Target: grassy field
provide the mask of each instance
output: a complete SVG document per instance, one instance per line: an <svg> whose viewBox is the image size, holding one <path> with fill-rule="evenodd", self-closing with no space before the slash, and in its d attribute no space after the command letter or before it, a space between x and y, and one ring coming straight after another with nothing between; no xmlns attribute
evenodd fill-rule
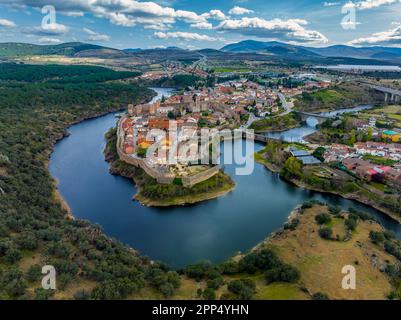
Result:
<svg viewBox="0 0 401 320"><path fill-rule="evenodd" d="M391 122L394 127L401 128L401 106L399 105L389 105L383 107L371 109L366 111L361 114L361 118L362 117L366 119L371 117L375 117L378 120L380 120L384 122Z"/></svg>
<svg viewBox="0 0 401 320"><path fill-rule="evenodd" d="M335 110L364 104L372 104L380 101L380 97L375 93L364 86L360 86L349 83L344 83L311 93L306 93L306 92L299 96L295 103L295 109L303 111L314 111L314 112Z"/></svg>
<svg viewBox="0 0 401 320"><path fill-rule="evenodd" d="M318 233L319 227L314 219L317 214L329 211L323 206L316 206L306 210L304 214L300 215L300 222L295 231L287 230L272 238L266 245L275 250L284 261L297 266L301 274L301 283L313 293L320 292L327 294L331 299L385 299L392 289L390 282L386 275L380 271L378 266L386 261L395 262L395 258L369 241L369 232L382 230L377 223L359 221L356 230L349 241L323 240ZM357 286L355 290L342 290L341 282L344 275L340 272L345 265L352 265L356 268L357 278ZM338 232L344 233L344 222L336 218L332 222L334 234Z"/></svg>

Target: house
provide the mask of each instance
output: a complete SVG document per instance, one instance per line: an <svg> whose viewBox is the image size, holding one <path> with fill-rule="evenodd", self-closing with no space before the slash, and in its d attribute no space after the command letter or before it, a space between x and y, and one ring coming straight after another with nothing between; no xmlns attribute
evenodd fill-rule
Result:
<svg viewBox="0 0 401 320"><path fill-rule="evenodd" d="M332 162L341 161L345 158L348 157L351 152L351 150L348 146L341 144L333 144L327 148L323 156L326 162Z"/></svg>

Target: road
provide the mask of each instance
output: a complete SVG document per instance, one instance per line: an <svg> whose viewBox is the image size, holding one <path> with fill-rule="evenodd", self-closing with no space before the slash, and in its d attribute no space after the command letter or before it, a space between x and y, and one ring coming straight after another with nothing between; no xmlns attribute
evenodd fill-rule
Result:
<svg viewBox="0 0 401 320"><path fill-rule="evenodd" d="M277 93L279 98L282 103L282 105L285 110L285 111L279 114L274 116L274 117L278 117L283 116L288 114L292 111L293 105L292 101L291 103L287 102L286 98L282 93L278 92ZM245 129L249 128L254 121L261 120L261 118L257 117L252 113L249 113L249 118L246 125L243 125L239 128L244 129Z"/></svg>
<svg viewBox="0 0 401 320"><path fill-rule="evenodd" d="M261 118L257 117L252 113L248 113L249 115L249 116L248 120L246 124L241 126L240 128L242 129L246 129L249 128L254 121L261 120Z"/></svg>
<svg viewBox="0 0 401 320"><path fill-rule="evenodd" d="M282 93L278 92L277 93L279 98L285 111L278 115L276 116L283 116L290 113L291 112L293 107L293 103L291 102L287 102L286 98Z"/></svg>

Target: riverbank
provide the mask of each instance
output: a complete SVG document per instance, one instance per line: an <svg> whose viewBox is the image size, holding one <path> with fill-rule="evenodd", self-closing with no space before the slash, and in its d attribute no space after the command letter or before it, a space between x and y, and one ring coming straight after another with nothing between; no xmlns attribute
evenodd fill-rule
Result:
<svg viewBox="0 0 401 320"><path fill-rule="evenodd" d="M55 135L51 141L51 148L47 153L46 159L49 159L51 154L53 151L56 143L69 136L68 129L73 126L88 120L94 119L112 113L122 111L126 109L125 107L113 107L104 111L98 112L94 112L84 116L82 116L72 121L67 125L63 131ZM57 188L57 181L53 180L53 187L54 197L56 201L60 204L62 208L67 214L67 218L71 220L75 219L73 212L67 202ZM138 104L147 103L149 102L157 96L156 92L152 90L153 94L145 98L138 100ZM49 168L49 160L47 160L46 165L47 171Z"/></svg>
<svg viewBox="0 0 401 320"><path fill-rule="evenodd" d="M366 194L369 190L362 190L358 189L352 192L344 192L339 188L328 190L322 189L307 183L296 178L283 175L282 172L283 166L275 164L268 160L263 154L263 152L255 153L254 158L257 162L264 165L268 170L279 174L282 179L294 185L299 188L319 192L325 194L330 194L334 195L339 196L345 199L357 201L358 202L371 207L377 210L386 215L395 221L401 224L401 218L399 214L382 206L377 204L377 199L372 199L370 196L374 197L372 193Z"/></svg>
<svg viewBox="0 0 401 320"><path fill-rule="evenodd" d="M119 175L133 180L138 189L137 193L133 198L145 206L154 207L162 207L181 206L193 204L217 198L223 196L235 189L235 182L226 174L221 170L214 176L191 187L185 187L181 185L169 184L159 184L154 179L149 176L140 168L128 164L120 160L116 148L117 138L115 129L111 129L106 135L106 147L104 151L106 161L110 164L110 173L114 175Z"/></svg>
<svg viewBox="0 0 401 320"><path fill-rule="evenodd" d="M249 129L253 129L256 133L275 132L281 132L296 128L302 126L302 120L297 114L293 113L288 114L283 116L268 118L263 119L255 121L250 125Z"/></svg>

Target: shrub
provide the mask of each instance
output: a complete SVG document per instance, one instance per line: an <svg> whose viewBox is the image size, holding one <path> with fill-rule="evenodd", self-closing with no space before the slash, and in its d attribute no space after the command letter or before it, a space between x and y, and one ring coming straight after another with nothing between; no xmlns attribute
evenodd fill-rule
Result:
<svg viewBox="0 0 401 320"><path fill-rule="evenodd" d="M228 261L226 262L225 262L220 265L220 269L222 274L226 274L228 275L238 273L239 267L237 262L235 261Z"/></svg>
<svg viewBox="0 0 401 320"><path fill-rule="evenodd" d="M326 224L330 222L331 222L331 218L328 214L324 213L322 213L315 216L315 221L320 225Z"/></svg>
<svg viewBox="0 0 401 320"><path fill-rule="evenodd" d="M333 235L332 229L328 227L324 227L320 229L319 232L320 237L324 239L331 239L332 237L332 233Z"/></svg>
<svg viewBox="0 0 401 320"><path fill-rule="evenodd" d="M278 267L276 267L265 272L265 279L267 284L269 284L275 282L285 282L294 283L298 281L300 277L300 275L299 271L290 265L286 264L283 264Z"/></svg>
<svg viewBox="0 0 401 320"><path fill-rule="evenodd" d="M286 229L295 230L298 225L299 225L300 221L298 218L295 218L293 219L289 222L284 224L284 229Z"/></svg>
<svg viewBox="0 0 401 320"><path fill-rule="evenodd" d="M28 270L25 276L26 279L31 282L37 281L41 276L42 275L41 271L41 267L38 265L32 265Z"/></svg>
<svg viewBox="0 0 401 320"><path fill-rule="evenodd" d="M48 300L54 293L54 291L52 290L46 290L42 288L38 288L36 289L35 290L35 295L34 299L37 300Z"/></svg>
<svg viewBox="0 0 401 320"><path fill-rule="evenodd" d="M327 296L326 294L319 292L318 292L312 295L312 297L313 300L329 300L328 294Z"/></svg>
<svg viewBox="0 0 401 320"><path fill-rule="evenodd" d="M348 211L350 212L350 216L357 216L360 220L365 221L370 220L373 218L370 215L364 212L359 211L351 207L350 207Z"/></svg>
<svg viewBox="0 0 401 320"><path fill-rule="evenodd" d="M10 249L9 249L5 256L5 259L8 263L13 264L14 264L20 260L21 260L22 256L21 252L18 250L12 248Z"/></svg>
<svg viewBox="0 0 401 320"><path fill-rule="evenodd" d="M77 300L90 300L91 298L91 293L88 291L81 289L83 290L78 290L74 295L74 299Z"/></svg>
<svg viewBox="0 0 401 320"><path fill-rule="evenodd" d="M330 214L335 215L337 215L341 213L341 207L339 206L329 206L329 210Z"/></svg>
<svg viewBox="0 0 401 320"><path fill-rule="evenodd" d="M384 236L386 240L391 240L395 239L395 235L393 231L391 231L385 230L383 233Z"/></svg>
<svg viewBox="0 0 401 320"><path fill-rule="evenodd" d="M351 218L349 218L345 220L345 226L346 226L348 230L353 231L355 230L357 225L357 221Z"/></svg>
<svg viewBox="0 0 401 320"><path fill-rule="evenodd" d="M38 242L35 236L32 232L27 232L19 235L19 236L16 240L16 242L18 245L20 249L34 250L37 249L38 245Z"/></svg>
<svg viewBox="0 0 401 320"><path fill-rule="evenodd" d="M218 288L224 284L224 278L220 276L214 279L210 280L207 281L207 287L210 288L217 290Z"/></svg>
<svg viewBox="0 0 401 320"><path fill-rule="evenodd" d="M216 298L216 294L214 289L210 288L206 288L203 292L202 295L205 300L215 300Z"/></svg>
<svg viewBox="0 0 401 320"><path fill-rule="evenodd" d="M192 278L199 282L201 280L202 280L211 269L214 269L210 262L203 262L191 265L185 267L183 271L190 278Z"/></svg>
<svg viewBox="0 0 401 320"><path fill-rule="evenodd" d="M370 239L373 243L378 244L384 242L385 238L382 232L370 231L369 236Z"/></svg>
<svg viewBox="0 0 401 320"><path fill-rule="evenodd" d="M229 291L237 295L240 299L245 300L250 300L255 292L256 290L256 286L254 282L250 279L241 279L237 280L234 280L229 282L227 288Z"/></svg>

